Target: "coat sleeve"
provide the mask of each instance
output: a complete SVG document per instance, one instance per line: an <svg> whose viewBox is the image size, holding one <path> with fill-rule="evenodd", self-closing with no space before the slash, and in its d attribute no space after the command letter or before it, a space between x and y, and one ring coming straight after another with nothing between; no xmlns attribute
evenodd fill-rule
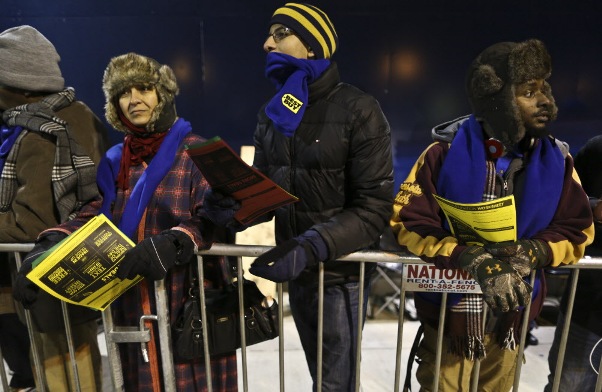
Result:
<svg viewBox="0 0 602 392"><path fill-rule="evenodd" d="M552 250L552 257L551 266L558 266L564 264L572 264L578 262L584 255L585 247L592 243L594 234L593 218L588 198L580 184L580 180L574 168L572 156L568 155L565 161L565 175L561 197L556 211L551 223L548 227L534 235L533 238L545 241Z"/></svg>
<svg viewBox="0 0 602 392"><path fill-rule="evenodd" d="M405 181L401 185L399 191L394 199L393 212L390 224L399 244L406 247L412 253L424 260L435 264L440 268L457 268L456 261L457 255L465 246L459 246L457 240L450 231L444 228L444 217L440 208L433 195L437 193L436 188L437 180L442 163L449 147L447 143L437 142L430 145L418 158Z"/></svg>
<svg viewBox="0 0 602 392"><path fill-rule="evenodd" d="M324 223L318 224L312 228L319 232L327 244L330 258L334 259L376 243L383 232L390 217L394 192L390 127L376 100L369 96L364 96L355 104L362 109L356 112L358 117L354 122L348 160L345 166L346 174L346 204L344 209Z"/></svg>
<svg viewBox="0 0 602 392"><path fill-rule="evenodd" d="M52 169L54 164L55 144L51 137L35 132L28 132L22 139L17 158L16 172L18 185L11 210L0 214L0 242L30 242L35 240L41 231L58 223L58 213L54 205L53 187L51 183Z"/></svg>

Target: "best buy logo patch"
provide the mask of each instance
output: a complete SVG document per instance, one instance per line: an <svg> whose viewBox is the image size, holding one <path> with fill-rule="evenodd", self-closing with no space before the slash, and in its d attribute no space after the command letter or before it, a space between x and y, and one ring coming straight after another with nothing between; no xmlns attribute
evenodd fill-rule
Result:
<svg viewBox="0 0 602 392"><path fill-rule="evenodd" d="M283 105L294 113L297 114L297 113L303 104L304 103L299 100L291 94L287 93L282 96L282 103Z"/></svg>

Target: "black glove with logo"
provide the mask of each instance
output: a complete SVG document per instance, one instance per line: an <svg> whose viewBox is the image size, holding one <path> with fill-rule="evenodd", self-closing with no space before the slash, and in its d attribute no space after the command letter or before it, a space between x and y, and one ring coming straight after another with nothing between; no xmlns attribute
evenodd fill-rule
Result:
<svg viewBox="0 0 602 392"><path fill-rule="evenodd" d="M134 279L137 275L141 275L151 280L160 280L164 278L168 270L175 264L183 264L189 262L194 253L195 244L186 233L178 230L167 230L160 234L145 239L124 254L124 258L121 262L117 271L117 277L121 279Z"/></svg>
<svg viewBox="0 0 602 392"><path fill-rule="evenodd" d="M57 231L53 231L45 234L37 240L33 248L25 257L14 281L12 290L14 299L22 303L24 308L30 309L38 298L39 287L25 276L32 270L32 263L40 256L68 236L67 234Z"/></svg>
<svg viewBox="0 0 602 392"><path fill-rule="evenodd" d="M470 246L461 252L457 259L461 269L468 271L479 284L483 293L483 298L490 308L504 312L512 311L520 306L525 306L530 302L532 289L508 263L495 258L481 246Z"/></svg>
<svg viewBox="0 0 602 392"><path fill-rule="evenodd" d="M528 276L531 272L531 270L546 267L550 262L551 251L548 244L540 240L527 240L529 239L512 242L496 243L489 244L485 246L488 252L495 257L510 264L521 276Z"/></svg>

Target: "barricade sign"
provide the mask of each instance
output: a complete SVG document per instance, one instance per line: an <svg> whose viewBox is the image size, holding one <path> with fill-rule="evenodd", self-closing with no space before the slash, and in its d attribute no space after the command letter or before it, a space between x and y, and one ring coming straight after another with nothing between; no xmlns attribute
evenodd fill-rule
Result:
<svg viewBox="0 0 602 392"><path fill-rule="evenodd" d="M406 291L425 292L471 293L481 294L482 293L479 285L466 270L454 269L440 269L431 264L408 263L403 265L403 284Z"/></svg>

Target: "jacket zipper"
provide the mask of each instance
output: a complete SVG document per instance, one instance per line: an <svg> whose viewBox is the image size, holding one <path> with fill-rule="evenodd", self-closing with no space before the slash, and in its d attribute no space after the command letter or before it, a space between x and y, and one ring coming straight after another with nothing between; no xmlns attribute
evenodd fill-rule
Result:
<svg viewBox="0 0 602 392"><path fill-rule="evenodd" d="M290 176L289 180L291 185L291 194L296 195L295 183L294 181L295 177L296 167L294 163L295 161L295 145L294 140L297 135L293 135L289 140L290 162ZM297 235L296 221L295 216L295 203L291 203L289 209L289 217L291 224L291 229L293 233L293 237Z"/></svg>

